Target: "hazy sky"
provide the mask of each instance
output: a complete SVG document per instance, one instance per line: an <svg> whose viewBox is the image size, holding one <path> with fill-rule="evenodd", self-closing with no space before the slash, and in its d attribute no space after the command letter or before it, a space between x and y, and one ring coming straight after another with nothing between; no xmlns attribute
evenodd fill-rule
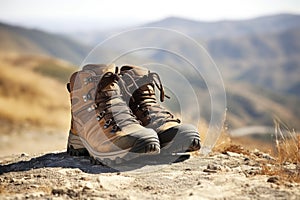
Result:
<svg viewBox="0 0 300 200"><path fill-rule="evenodd" d="M0 20L6 22L41 28L48 30L63 29L67 30L94 29L103 29L125 25L134 25L161 19L170 16L175 16L204 21L213 21L227 19L246 19L266 15L281 13L293 13L300 14L300 0L207 0L205 1L197 0L107 0L0 0Z"/></svg>

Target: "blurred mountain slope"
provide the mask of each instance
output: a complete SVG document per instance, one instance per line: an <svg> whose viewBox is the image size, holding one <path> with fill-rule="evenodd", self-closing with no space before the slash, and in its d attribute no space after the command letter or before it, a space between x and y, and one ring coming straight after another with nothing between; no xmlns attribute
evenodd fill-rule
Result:
<svg viewBox="0 0 300 200"><path fill-rule="evenodd" d="M89 47L66 37L61 35L53 34L38 30L34 29L29 29L17 26L7 25L9 24L0 23L0 51L9 52L16 52L22 54L28 54L47 55L58 58L66 60L79 65L82 60L83 60L89 49Z"/></svg>
<svg viewBox="0 0 300 200"><path fill-rule="evenodd" d="M56 129L64 130L68 128L70 116L69 112L70 106L69 99L69 95L66 89L65 84L72 72L76 70L76 68L65 62L53 58L37 56L25 56L14 54L2 54L0 56L0 67L1 71L0 76L0 115L1 133L8 133L34 127L50 127ZM52 66L54 71L59 75L57 76L48 69Z"/></svg>
<svg viewBox="0 0 300 200"><path fill-rule="evenodd" d="M193 37L206 38L225 38L238 37L256 34L274 33L296 28L300 26L300 15L284 14L279 14L277 15L273 15L260 17L252 19L244 20L231 20L211 22L207 22L197 21L181 18L175 17L171 17L161 20L149 23L142 26L143 27L159 27L177 30Z"/></svg>
<svg viewBox="0 0 300 200"><path fill-rule="evenodd" d="M262 87L286 94L291 94L300 97L300 88L296 86L300 84L300 80L299 76L300 72L300 27L297 29L292 29L277 33L258 35L254 35L246 37L226 39L213 39L206 42L208 50L217 63L223 75L228 79L245 82Z"/></svg>

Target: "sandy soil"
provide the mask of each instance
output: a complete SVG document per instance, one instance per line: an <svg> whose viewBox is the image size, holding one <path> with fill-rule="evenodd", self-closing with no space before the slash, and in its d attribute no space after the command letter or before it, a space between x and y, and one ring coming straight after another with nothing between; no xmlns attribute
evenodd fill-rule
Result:
<svg viewBox="0 0 300 200"><path fill-rule="evenodd" d="M300 199L300 184L284 181L280 177L260 175L262 161L272 159L269 155L258 152L253 152L248 155L230 152L215 153L205 157L194 155L189 158L176 163L170 163L167 158L159 161L154 157L141 158L145 161L142 166L136 161L125 164L122 170L115 170L111 168L99 165L92 165L87 157L70 157L65 151L59 152L41 154L34 156L25 154L1 157L0 160L0 199ZM290 164L290 168L296 167Z"/></svg>
<svg viewBox="0 0 300 200"><path fill-rule="evenodd" d="M14 131L13 133L5 134L0 134L0 157L10 156L13 154L18 155L16 154L27 153L32 155L35 154L40 154L40 152L51 152L65 149L67 144L68 131L56 130L46 130L32 129L29 131Z"/></svg>

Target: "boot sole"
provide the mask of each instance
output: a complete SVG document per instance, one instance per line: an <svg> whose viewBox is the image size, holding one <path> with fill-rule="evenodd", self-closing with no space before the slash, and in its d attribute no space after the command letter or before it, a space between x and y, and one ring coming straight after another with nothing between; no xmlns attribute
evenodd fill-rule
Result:
<svg viewBox="0 0 300 200"><path fill-rule="evenodd" d="M87 150L83 145L80 139L80 137L74 134L70 131L69 133L68 140L67 149L67 153L72 156L89 156L89 152Z"/></svg>
<svg viewBox="0 0 300 200"><path fill-rule="evenodd" d="M161 144L161 153L165 155L166 154L173 154L197 151L200 150L201 146L201 141L198 133L196 132L189 132L186 134L182 133L181 135L177 136L171 141L167 143Z"/></svg>
<svg viewBox="0 0 300 200"><path fill-rule="evenodd" d="M198 139L193 139L192 141L190 140L186 140L185 142L181 142L184 144L177 144L172 142L162 145L163 146L161 149L161 154L166 155L181 155L181 154L185 155L189 153L190 152L192 152L200 150L201 146L200 144L200 140Z"/></svg>
<svg viewBox="0 0 300 200"><path fill-rule="evenodd" d="M70 130L68 139L67 152L72 156L90 156L91 164L98 164L105 165L109 166L116 165L123 163L143 155L155 155L160 153L160 148L159 141L155 138L149 138L145 141L137 144L132 148L127 149L116 152L108 153L100 153L93 150L90 146L84 139L79 136L74 134Z"/></svg>

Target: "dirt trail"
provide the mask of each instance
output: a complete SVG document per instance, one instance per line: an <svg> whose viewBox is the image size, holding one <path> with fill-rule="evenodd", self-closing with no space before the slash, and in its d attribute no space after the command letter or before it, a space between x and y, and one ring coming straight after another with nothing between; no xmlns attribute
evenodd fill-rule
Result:
<svg viewBox="0 0 300 200"><path fill-rule="evenodd" d="M258 161L262 159L272 159L270 156L259 153L252 154L248 156L231 152L223 153L215 153L207 157L193 156L189 159L177 163L159 162L154 162L146 157L147 163L143 166L133 164L129 167L124 167L122 171L118 171L104 166L90 164L89 158L79 157L71 157L64 152L42 154L34 157L25 154L17 156L8 156L0 158L0 199L226 199L300 199L300 185L296 183L285 182L276 177L272 177L260 175L261 167Z"/></svg>

